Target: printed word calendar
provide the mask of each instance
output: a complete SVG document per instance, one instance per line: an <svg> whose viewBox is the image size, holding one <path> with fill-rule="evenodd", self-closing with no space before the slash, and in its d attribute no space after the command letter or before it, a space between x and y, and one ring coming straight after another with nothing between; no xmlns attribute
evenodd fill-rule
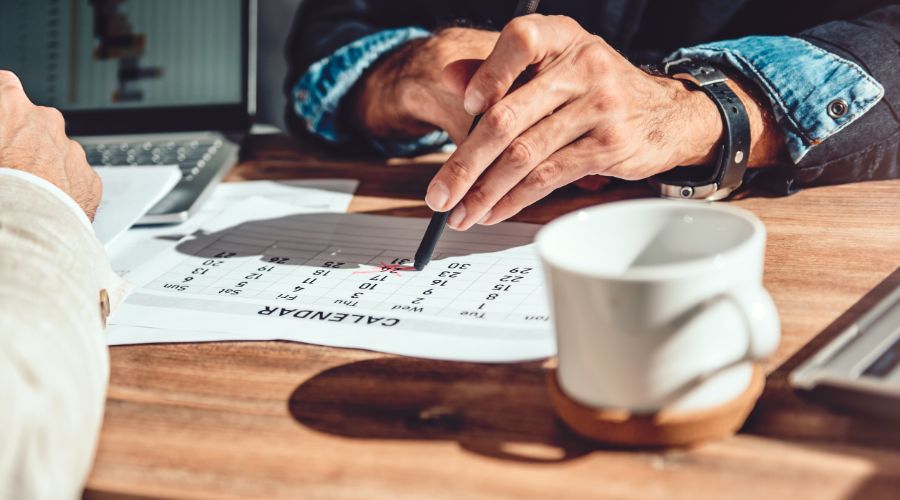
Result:
<svg viewBox="0 0 900 500"><path fill-rule="evenodd" d="M549 356L555 352L541 268L531 244L536 229L535 225L509 223L462 232L446 231L431 263L421 272L412 268L412 257L427 225L427 220L355 214L296 214L279 204L255 198L232 208L210 225L128 276L138 287L112 319L113 324L147 328L219 332L215 340L282 339L435 358L489 361L509 361Z"/></svg>

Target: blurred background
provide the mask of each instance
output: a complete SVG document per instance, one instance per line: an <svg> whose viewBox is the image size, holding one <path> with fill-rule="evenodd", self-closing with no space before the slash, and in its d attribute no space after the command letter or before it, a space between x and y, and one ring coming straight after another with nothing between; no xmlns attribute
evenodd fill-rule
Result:
<svg viewBox="0 0 900 500"><path fill-rule="evenodd" d="M271 125L284 130L284 112L286 101L282 88L286 72L286 64L284 56L284 46L297 8L304 0L258 0L258 56L257 79L258 88L257 123Z"/></svg>

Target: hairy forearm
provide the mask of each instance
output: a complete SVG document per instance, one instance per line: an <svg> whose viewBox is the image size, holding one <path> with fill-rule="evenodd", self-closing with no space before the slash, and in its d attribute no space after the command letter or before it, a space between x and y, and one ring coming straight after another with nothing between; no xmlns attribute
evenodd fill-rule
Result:
<svg viewBox="0 0 900 500"><path fill-rule="evenodd" d="M354 127L372 137L383 139L402 139L420 136L434 130L435 126L421 121L407 111L403 101L424 100L424 96L416 96L407 81L427 78L427 68L417 62L418 56L426 47L428 40L416 40L408 42L405 46L383 58L357 83L346 98L345 117Z"/></svg>
<svg viewBox="0 0 900 500"><path fill-rule="evenodd" d="M713 101L701 90L688 83L673 79L670 84L677 90L672 92L672 100L682 101L680 115L673 118L678 122L676 128L689 128L681 143L678 165L708 165L715 161L716 155L724 134L724 126L719 112ZM728 85L741 101L747 113L751 135L748 167L752 168L772 166L785 157L785 141L781 130L773 114L752 83L737 75L729 75Z"/></svg>
<svg viewBox="0 0 900 500"><path fill-rule="evenodd" d="M647 139L649 143L671 143L673 154L668 165L663 166L670 168L683 165L709 165L715 161L725 132L720 112L711 98L695 86L681 80L661 76L656 79L664 90L666 99L647 100L649 106L654 101L660 103L659 109L650 113L657 123L648 124L646 129L652 132ZM752 168L775 165L784 155L785 144L781 130L765 102L759 97L753 84L738 76L729 75L728 85L740 99L747 112L751 133L751 143L747 165ZM671 135L671 137L654 137L658 135Z"/></svg>

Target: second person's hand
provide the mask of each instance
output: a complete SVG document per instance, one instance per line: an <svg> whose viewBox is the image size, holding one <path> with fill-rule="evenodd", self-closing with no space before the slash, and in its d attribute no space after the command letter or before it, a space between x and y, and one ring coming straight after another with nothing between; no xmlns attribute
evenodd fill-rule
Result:
<svg viewBox="0 0 900 500"><path fill-rule="evenodd" d="M27 97L20 81L14 73L0 70L0 166L21 170L45 179L59 188L74 199L92 221L102 195L102 181L87 162L83 148L77 143L66 136L64 117L58 110L33 104Z"/></svg>

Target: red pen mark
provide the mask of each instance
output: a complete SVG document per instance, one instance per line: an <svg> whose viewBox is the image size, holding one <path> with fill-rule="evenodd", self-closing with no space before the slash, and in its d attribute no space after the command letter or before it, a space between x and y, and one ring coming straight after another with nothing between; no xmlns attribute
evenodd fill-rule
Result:
<svg viewBox="0 0 900 500"><path fill-rule="evenodd" d="M402 271L416 271L415 267L401 264L388 264L381 262L383 263L379 263L379 267L375 269L362 271L356 271L352 274L367 274L387 272L389 274L400 276Z"/></svg>

